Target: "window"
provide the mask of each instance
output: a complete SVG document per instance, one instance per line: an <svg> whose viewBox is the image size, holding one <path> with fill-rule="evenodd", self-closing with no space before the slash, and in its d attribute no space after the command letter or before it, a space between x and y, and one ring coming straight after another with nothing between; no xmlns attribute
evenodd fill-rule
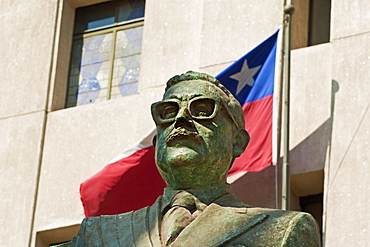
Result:
<svg viewBox="0 0 370 247"><path fill-rule="evenodd" d="M331 4L331 0L311 0L310 3L309 29L308 41L308 45L314 45L329 42L330 40L330 24Z"/></svg>
<svg viewBox="0 0 370 247"><path fill-rule="evenodd" d="M323 216L323 193L318 193L320 194L311 195L299 198L301 209L301 211L310 213L315 219L317 222L319 227L319 231L322 239L323 228L323 224L322 220Z"/></svg>
<svg viewBox="0 0 370 247"><path fill-rule="evenodd" d="M331 4L331 0L292 0L292 4L294 8L294 11L292 17L292 31L291 48L294 49L330 42L330 24Z"/></svg>
<svg viewBox="0 0 370 247"><path fill-rule="evenodd" d="M97 102L137 93L138 89L138 82L140 59L142 40L144 11L145 0L115 0L86 7L76 9L74 32L66 101L66 107L69 107Z"/></svg>
<svg viewBox="0 0 370 247"><path fill-rule="evenodd" d="M40 247L44 247L55 246L59 247L68 246L67 243L72 240L73 236L77 236L80 226L80 224L77 224L68 226L45 230L37 232L36 237L35 246Z"/></svg>

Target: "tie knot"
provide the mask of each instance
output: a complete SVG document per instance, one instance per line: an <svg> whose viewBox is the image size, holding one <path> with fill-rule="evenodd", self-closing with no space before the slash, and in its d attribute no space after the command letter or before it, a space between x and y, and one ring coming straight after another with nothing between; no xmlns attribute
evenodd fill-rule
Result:
<svg viewBox="0 0 370 247"><path fill-rule="evenodd" d="M200 202L196 197L189 193L185 191L179 191L172 199L170 203L164 210L161 228L161 238L163 242L164 246L168 246L175 240L182 230L190 224L195 218L199 216L204 209L205 209L206 205Z"/></svg>
<svg viewBox="0 0 370 247"><path fill-rule="evenodd" d="M185 191L182 191L180 192L174 196L171 202L171 207L178 206L183 207L187 209L192 213L196 211L197 209L197 202L196 204L197 199L192 195L189 193Z"/></svg>

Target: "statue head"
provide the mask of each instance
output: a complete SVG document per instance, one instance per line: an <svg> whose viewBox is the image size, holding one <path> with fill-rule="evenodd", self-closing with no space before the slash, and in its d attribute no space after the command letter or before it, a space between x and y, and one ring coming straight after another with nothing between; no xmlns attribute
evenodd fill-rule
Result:
<svg viewBox="0 0 370 247"><path fill-rule="evenodd" d="M151 109L153 118L157 127L157 134L153 140L157 168L170 189L201 189L217 185L226 182L227 173L235 158L241 155L249 141L249 136L244 127L244 117L240 104L228 90L215 78L207 74L190 71L179 76L175 76L168 81L162 101L153 103Z"/></svg>

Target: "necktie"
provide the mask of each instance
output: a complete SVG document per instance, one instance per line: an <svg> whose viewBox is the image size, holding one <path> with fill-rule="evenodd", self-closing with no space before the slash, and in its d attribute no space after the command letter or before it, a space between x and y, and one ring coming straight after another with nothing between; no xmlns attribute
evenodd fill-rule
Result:
<svg viewBox="0 0 370 247"><path fill-rule="evenodd" d="M191 194L184 191L182 191L175 195L170 204L171 208L166 212L162 220L161 230L161 234L162 242L164 246L168 246L172 243L185 227L191 223L203 210L207 205L203 204Z"/></svg>

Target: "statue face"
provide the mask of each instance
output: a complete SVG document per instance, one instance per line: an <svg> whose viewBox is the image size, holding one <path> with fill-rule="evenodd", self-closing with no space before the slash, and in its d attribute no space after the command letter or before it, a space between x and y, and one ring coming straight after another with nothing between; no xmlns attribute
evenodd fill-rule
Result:
<svg viewBox="0 0 370 247"><path fill-rule="evenodd" d="M157 126L157 135L154 141L156 149L156 160L157 166L162 176L170 188L179 189L193 189L207 187L224 182L230 165L233 159L233 136L234 124L221 99L222 91L209 82L197 80L199 81L183 81L171 87L164 95L164 100L153 104L152 107L152 114Z"/></svg>

